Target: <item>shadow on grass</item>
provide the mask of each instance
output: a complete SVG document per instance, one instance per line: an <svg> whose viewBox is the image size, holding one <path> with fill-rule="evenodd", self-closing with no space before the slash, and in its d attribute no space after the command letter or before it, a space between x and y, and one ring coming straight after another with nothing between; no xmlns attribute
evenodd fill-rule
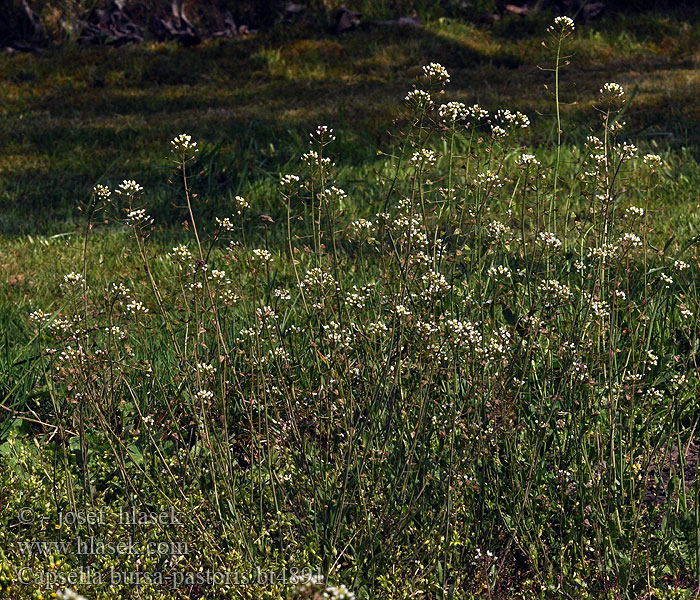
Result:
<svg viewBox="0 0 700 600"><path fill-rule="evenodd" d="M536 67L549 59L540 44L546 24L541 18L524 21L507 20L487 32L457 21L410 29L369 29L338 38L305 38L302 33L280 31L236 41L210 43L187 50L166 43L118 49L64 49L33 57L0 58L8 94L0 140L6 152L0 159L0 231L7 234L60 231L72 222L76 206L99 180L114 184L133 177L159 197L174 193L167 184L169 139L184 130L198 138L204 150L200 160L202 192L212 205L225 203L230 193L276 181L280 173L295 168L293 160L306 149L306 132L319 123L328 123L340 133L334 151L340 163L364 173L375 162L377 147L387 148L392 142L388 134L406 91L414 85L422 64L435 60L447 66L453 78L444 98L480 103L490 110L503 106L526 111L533 117L533 142L545 145L552 141L551 119L534 115L552 113L551 93L542 87L553 77ZM638 111L630 113L631 132L672 144L696 144L700 129L693 119L699 83L691 68L685 71L667 55L638 74L633 52L621 53L601 62L591 61L586 43L608 44L620 32L613 30L599 41L577 40L585 58L562 73L564 113L575 139L597 123L591 105L599 86L615 71L621 84L640 85ZM161 201L163 219L179 218L179 210L167 210L168 201ZM686 66L696 59L684 57Z"/></svg>

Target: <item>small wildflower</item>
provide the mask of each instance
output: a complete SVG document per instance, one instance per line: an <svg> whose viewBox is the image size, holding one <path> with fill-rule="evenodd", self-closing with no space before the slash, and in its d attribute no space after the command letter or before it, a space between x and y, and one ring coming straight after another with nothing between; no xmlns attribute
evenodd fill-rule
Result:
<svg viewBox="0 0 700 600"><path fill-rule="evenodd" d="M433 102L429 93L423 90L416 89L411 91L406 95L405 100L408 105L416 110L422 110L430 108L433 104Z"/></svg>
<svg viewBox="0 0 700 600"><path fill-rule="evenodd" d="M167 254L173 261L178 263L182 269L184 265L192 263L193 256L189 249L184 245L178 245L180 246L173 247L171 253Z"/></svg>
<svg viewBox="0 0 700 600"><path fill-rule="evenodd" d="M67 287L79 287L84 286L85 280L82 274L75 272L71 272L63 276L63 285Z"/></svg>
<svg viewBox="0 0 700 600"><path fill-rule="evenodd" d="M354 600L355 596L354 593L347 589L347 588L344 584L339 586L331 586L327 587L322 596L323 600Z"/></svg>
<svg viewBox="0 0 700 600"><path fill-rule="evenodd" d="M150 225L155 221L146 213L145 209L135 209L129 211L126 216L125 220L128 225L133 228Z"/></svg>
<svg viewBox="0 0 700 600"><path fill-rule="evenodd" d="M434 151L429 149L423 148L413 154L410 161L414 166L424 168L429 168L435 165L437 161L437 157Z"/></svg>
<svg viewBox="0 0 700 600"><path fill-rule="evenodd" d="M215 220L218 226L222 229L229 232L234 230L235 226L230 219L231 218L226 217L222 219L217 217Z"/></svg>
<svg viewBox="0 0 700 600"><path fill-rule="evenodd" d="M175 137L171 142L172 147L174 152L181 152L183 153L190 152L194 153L198 152L197 146L197 142L193 142L191 135L185 134L184 133Z"/></svg>
<svg viewBox="0 0 700 600"><path fill-rule="evenodd" d="M271 263L272 261L272 254L268 250L264 249L253 249L252 253L255 259L262 264Z"/></svg>
<svg viewBox="0 0 700 600"><path fill-rule="evenodd" d="M426 78L428 78L431 82L434 81L442 85L449 83L450 79L449 73L447 71L443 66L435 62L430 63L430 64L423 67L423 72Z"/></svg>
<svg viewBox="0 0 700 600"><path fill-rule="evenodd" d="M443 104L438 108L438 113L441 119L448 123L453 123L463 119L466 117L466 107L464 103L460 102L453 102L455 101Z"/></svg>
<svg viewBox="0 0 700 600"><path fill-rule="evenodd" d="M234 203L236 207L237 211L237 215L241 215L244 210L249 208L249 203L243 196L237 195L234 199Z"/></svg>
<svg viewBox="0 0 700 600"><path fill-rule="evenodd" d="M624 89L620 84L612 82L603 85L600 91L601 100L612 106L621 104L624 99L625 94Z"/></svg>
<svg viewBox="0 0 700 600"><path fill-rule="evenodd" d="M535 167L540 166L540 163L533 154L522 154L516 161L517 166L524 168L528 167L535 166Z"/></svg>
<svg viewBox="0 0 700 600"><path fill-rule="evenodd" d="M333 129L325 125L319 125L314 132L310 132L310 143L319 143L325 145L337 139L333 133Z"/></svg>
<svg viewBox="0 0 700 600"><path fill-rule="evenodd" d="M279 184L283 187L291 187L300 181L299 176L292 174L285 174L281 179Z"/></svg>
<svg viewBox="0 0 700 600"><path fill-rule="evenodd" d="M539 241L546 247L555 250L559 249L562 245L562 243L553 233L549 232L539 232L538 237Z"/></svg>
<svg viewBox="0 0 700 600"><path fill-rule="evenodd" d="M143 190L142 186L141 186L132 180L124 180L119 186L117 190L115 190L117 194L121 195L134 196L139 193Z"/></svg>
<svg viewBox="0 0 700 600"><path fill-rule="evenodd" d="M129 301L124 307L126 312L134 316L147 314L149 312L147 308L141 302L134 300Z"/></svg>
<svg viewBox="0 0 700 600"><path fill-rule="evenodd" d="M199 390L195 395L194 400L206 403L211 402L214 398L214 393L208 390Z"/></svg>
<svg viewBox="0 0 700 600"><path fill-rule="evenodd" d="M572 34L575 29L575 23L569 16L559 16L554 19L554 24L549 27L547 31L555 36L564 38Z"/></svg>
<svg viewBox="0 0 700 600"><path fill-rule="evenodd" d="M643 160L645 165L652 169L660 169L663 165L663 161L660 155L656 154L645 154Z"/></svg>
<svg viewBox="0 0 700 600"><path fill-rule="evenodd" d="M109 188L103 185L99 184L93 188L93 193L95 194L96 198L104 202L110 201L111 197L111 192Z"/></svg>

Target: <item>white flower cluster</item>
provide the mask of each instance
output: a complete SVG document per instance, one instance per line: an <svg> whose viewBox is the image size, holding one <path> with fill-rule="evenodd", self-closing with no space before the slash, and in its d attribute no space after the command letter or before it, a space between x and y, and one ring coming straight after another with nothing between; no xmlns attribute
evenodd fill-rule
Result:
<svg viewBox="0 0 700 600"><path fill-rule="evenodd" d="M632 248L637 247L641 247L642 243L641 238L635 234L627 232L629 233L625 233L620 237L619 242L622 246Z"/></svg>
<svg viewBox="0 0 700 600"><path fill-rule="evenodd" d="M264 249L253 249L252 253L257 263L264 264L271 263L273 259L272 260L272 255L268 250Z"/></svg>
<svg viewBox="0 0 700 600"><path fill-rule="evenodd" d="M482 173L477 174L474 179L474 184L479 188L484 188L488 189L499 188L503 186L501 181L499 175L490 170Z"/></svg>
<svg viewBox="0 0 700 600"><path fill-rule="evenodd" d="M476 121L487 118L489 115L488 111L482 108L477 104L472 105L472 106L465 109L465 116L471 120Z"/></svg>
<svg viewBox="0 0 700 600"><path fill-rule="evenodd" d="M628 143L624 143L619 149L619 154L621 159L626 160L636 157L638 152L638 148L634 144Z"/></svg>
<svg viewBox="0 0 700 600"><path fill-rule="evenodd" d="M435 62L431 62L430 64L423 67L423 73L429 80L434 81L438 83L443 85L450 82L450 78L449 74L443 66Z"/></svg>
<svg viewBox="0 0 700 600"><path fill-rule="evenodd" d="M354 336L352 332L343 328L335 321L331 321L327 324L323 324L323 330L329 344L333 345L342 351L347 351L351 349Z"/></svg>
<svg viewBox="0 0 700 600"><path fill-rule="evenodd" d="M508 127L520 128L525 129L530 125L530 121L528 117L522 113L518 111L514 113L507 109L500 109L495 113L495 118Z"/></svg>
<svg viewBox="0 0 700 600"><path fill-rule="evenodd" d="M551 280L542 281L538 286L539 291L546 295L551 297L556 300L561 301L569 300L573 297L573 293L567 285L556 280L550 279Z"/></svg>
<svg viewBox="0 0 700 600"><path fill-rule="evenodd" d="M430 94L426 91L418 89L408 92L405 98L406 103L411 107L417 110L429 109L433 104Z"/></svg>
<svg viewBox="0 0 700 600"><path fill-rule="evenodd" d="M292 174L285 174L281 179L279 184L283 187L291 187L299 182L300 180L299 176Z"/></svg>
<svg viewBox="0 0 700 600"><path fill-rule="evenodd" d="M369 286L366 286L361 289L358 289L357 286L353 286L353 291L346 294L345 301L347 305L356 309L362 309L364 308L369 297L368 290Z"/></svg>
<svg viewBox="0 0 700 600"><path fill-rule="evenodd" d="M643 158L644 164L653 169L657 169L663 167L663 161L660 155L656 154L646 154Z"/></svg>
<svg viewBox="0 0 700 600"><path fill-rule="evenodd" d="M82 596L70 589L67 588L63 590L56 593L57 600L86 600L86 598Z"/></svg>
<svg viewBox="0 0 700 600"><path fill-rule="evenodd" d="M486 226L487 233L490 239L496 242L506 242L512 240L512 232L505 224L497 220L491 220Z"/></svg>
<svg viewBox="0 0 700 600"><path fill-rule="evenodd" d="M533 166L535 167L540 166L540 163L533 154L522 154L516 161L517 166L521 168L525 168Z"/></svg>
<svg viewBox="0 0 700 600"><path fill-rule="evenodd" d="M63 285L66 287L81 287L85 284L85 280L82 274L75 272L71 272L63 276Z"/></svg>
<svg viewBox="0 0 700 600"><path fill-rule="evenodd" d="M562 242L551 232L542 231L538 235L538 239L544 246L553 250L558 250L562 246Z"/></svg>
<svg viewBox="0 0 700 600"><path fill-rule="evenodd" d="M237 195L234 199L234 203L236 207L238 215L241 215L244 210L249 208L249 203L244 197Z"/></svg>
<svg viewBox="0 0 700 600"><path fill-rule="evenodd" d="M414 152L410 160L411 164L417 167L428 168L433 167L437 161L437 157L434 151L426 148L423 148L415 152Z"/></svg>
<svg viewBox="0 0 700 600"><path fill-rule="evenodd" d="M235 226L232 222L228 217L223 218L215 217L215 221L220 228L229 232L234 230Z"/></svg>
<svg viewBox="0 0 700 600"><path fill-rule="evenodd" d="M291 294L289 289L279 287L274 290L274 296L280 300L284 300L288 301L291 300Z"/></svg>
<svg viewBox="0 0 700 600"><path fill-rule="evenodd" d="M511 270L507 266L503 265L492 265L487 272L489 276L498 279L510 279L512 275Z"/></svg>
<svg viewBox="0 0 700 600"><path fill-rule="evenodd" d="M93 187L93 192L96 197L97 198L102 201L109 201L111 197L111 192L109 188L103 185L99 184Z"/></svg>
<svg viewBox="0 0 700 600"><path fill-rule="evenodd" d="M149 312L145 305L139 301L135 300L131 300L124 307L126 312L134 316L147 314Z"/></svg>
<svg viewBox="0 0 700 600"><path fill-rule="evenodd" d="M457 319L449 319L446 323L446 327L451 339L459 347L467 347L477 352L481 352L483 339L479 327L479 323L475 323L468 321L460 321Z"/></svg>
<svg viewBox="0 0 700 600"><path fill-rule="evenodd" d="M323 600L354 600L355 594L351 591L343 584L339 586L331 586L327 587L322 596Z"/></svg>
<svg viewBox="0 0 700 600"><path fill-rule="evenodd" d="M604 263L608 261L616 256L619 250L618 246L610 243L606 243L598 247L592 247L588 249L586 257L588 258L601 259Z"/></svg>
<svg viewBox="0 0 700 600"><path fill-rule="evenodd" d="M627 217L638 217L640 218L644 216L645 212L643 208L635 206L630 206L626 209L625 213Z"/></svg>
<svg viewBox="0 0 700 600"><path fill-rule="evenodd" d="M311 269L306 273L303 281L302 282L303 287L309 290L315 289L322 290L325 288L336 288L336 282L334 278L331 274L324 271L319 266Z"/></svg>
<svg viewBox="0 0 700 600"><path fill-rule="evenodd" d="M302 162L308 166L306 167L321 167L325 169L332 168L333 164L330 158L324 157L320 157L318 153L314 150L310 150L301 156Z"/></svg>
<svg viewBox="0 0 700 600"><path fill-rule="evenodd" d="M325 125L319 125L314 132L310 132L310 144L315 142L323 144L329 143L337 139L333 133L333 129Z"/></svg>
<svg viewBox="0 0 700 600"><path fill-rule="evenodd" d="M335 186L331 186L331 187L324 190L324 194L328 199L337 201L341 201L347 198L347 193L342 189Z"/></svg>
<svg viewBox="0 0 700 600"><path fill-rule="evenodd" d="M371 336L377 336L387 332L388 331L388 327L383 321L379 320L380 321L371 322L366 325L366 329L367 333Z"/></svg>
<svg viewBox="0 0 700 600"><path fill-rule="evenodd" d="M128 212L125 220L128 225L133 228L146 226L152 224L155 220L146 213L145 209L133 209Z"/></svg>
<svg viewBox="0 0 700 600"><path fill-rule="evenodd" d="M585 146L590 151L594 153L602 152L604 148L604 144L599 138L595 136L590 135L587 136Z"/></svg>
<svg viewBox="0 0 700 600"><path fill-rule="evenodd" d="M445 294L452 288L442 273L432 270L424 274L421 279L426 299L436 298Z"/></svg>
<svg viewBox="0 0 700 600"><path fill-rule="evenodd" d="M491 133L494 138L498 138L505 137L508 135L508 131L499 125L492 124L491 129Z"/></svg>
<svg viewBox="0 0 700 600"><path fill-rule="evenodd" d="M179 264L181 269L185 265L190 264L193 259L192 253L190 251L185 245L182 244L172 248L172 251L168 255L173 261Z"/></svg>
<svg viewBox="0 0 700 600"><path fill-rule="evenodd" d="M199 390L194 396L194 400L200 402L207 403L211 402L214 398L213 392L206 390Z"/></svg>
<svg viewBox="0 0 700 600"><path fill-rule="evenodd" d="M575 29L575 25L573 19L567 16L559 16L554 19L554 24L547 29L548 32L558 36L565 37L573 33Z"/></svg>
<svg viewBox="0 0 700 600"><path fill-rule="evenodd" d="M133 180L124 180L119 186L117 190L115 190L117 194L122 195L133 196L139 193L143 190L142 186L141 186Z"/></svg>
<svg viewBox="0 0 700 600"><path fill-rule="evenodd" d="M465 119L467 115L466 111L467 109L465 104L461 102L453 101L441 105L438 110L439 117L448 123L453 123Z"/></svg>
<svg viewBox="0 0 700 600"><path fill-rule="evenodd" d="M194 152L194 153L198 152L197 146L197 142L193 142L191 135L186 134L182 133L175 137L171 142L172 147L174 152Z"/></svg>
<svg viewBox="0 0 700 600"><path fill-rule="evenodd" d="M604 84L600 91L600 95L602 100L610 104L618 104L623 101L625 93L624 89L619 83L611 82Z"/></svg>

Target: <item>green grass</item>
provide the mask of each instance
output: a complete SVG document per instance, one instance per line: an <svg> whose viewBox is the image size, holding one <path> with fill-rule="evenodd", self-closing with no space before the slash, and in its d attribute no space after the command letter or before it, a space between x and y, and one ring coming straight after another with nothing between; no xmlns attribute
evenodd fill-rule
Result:
<svg viewBox="0 0 700 600"><path fill-rule="evenodd" d="M503 22L491 30L443 20L416 31L358 32L336 40L289 30L186 50L163 44L106 51L67 48L36 57L2 57L5 95L0 183L3 204L0 246L0 403L0 597L27 598L58 586L17 585L16 567L65 574L86 563L99 570L134 571L133 556L106 553L86 558L71 552L23 552L17 542L74 540L76 535L115 540L186 542L192 550L175 565L165 551L142 558L143 572L272 570L310 567L365 598L692 598L700 575L698 447L698 231L698 26L691 21L641 15L579 28L564 46L575 57L560 73L563 140L558 171L553 72L552 52L541 45L549 18ZM453 100L528 113L532 127L495 140L487 123L452 129L425 112L403 108L403 98L431 60L447 66L452 83L431 89L436 104ZM91 600L114 598L283 598L295 592L288 581L249 587L77 586ZM610 80L625 85L624 128L615 141L639 145L639 158L615 162L621 149L608 139L602 149L584 149L588 134L601 135L599 88ZM131 506L177 511L185 524L133 528L117 521L118 509ZM169 141L183 130L192 134L200 150L184 184ZM136 179L144 193L115 195L104 207L91 193L97 182L116 188L123 179ZM105 522L55 528L60 513L102 509ZM322 122L334 128L337 141L309 146L309 132ZM156 220L152 228L125 224L126 210L142 207ZM434 169L411 164L412 153L423 146L438 153ZM299 162L310 148L337 162L331 168ZM533 152L543 167L522 168L516 162L523 152ZM649 151L661 155L663 168L651 170L640 157ZM185 242L193 256L179 264L169 253ZM30 507L47 521L18 522L23 507ZM63 280L67 273L84 274L89 288ZM284 174L299 174L301 185L279 186ZM244 196L251 206L237 216L236 195ZM498 171L502 188L478 179ZM613 260L599 258L608 243L617 246ZM229 232L214 221L227 215L234 222ZM110 286L121 283L131 289L126 299ZM128 307L131 300L144 303L147 314ZM563 245L545 245L548 231Z"/></svg>

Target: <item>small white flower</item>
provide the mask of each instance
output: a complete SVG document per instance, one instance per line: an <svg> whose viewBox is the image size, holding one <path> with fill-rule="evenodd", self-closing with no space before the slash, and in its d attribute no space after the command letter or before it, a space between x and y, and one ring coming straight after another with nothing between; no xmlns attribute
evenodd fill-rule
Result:
<svg viewBox="0 0 700 600"><path fill-rule="evenodd" d="M63 282L64 286L71 287L79 287L84 285L85 281L83 275L79 273L75 272L71 272L63 276Z"/></svg>
<svg viewBox="0 0 700 600"><path fill-rule="evenodd" d="M558 36L565 37L573 33L575 29L575 25L574 20L567 16L559 16L554 19L554 24L548 28L548 32Z"/></svg>
<svg viewBox="0 0 700 600"><path fill-rule="evenodd" d="M533 154L522 154L516 161L517 166L523 168L533 166L540 166L540 163Z"/></svg>
<svg viewBox="0 0 700 600"><path fill-rule="evenodd" d="M133 180L124 180L119 186L115 193L122 195L134 196L143 190L143 188Z"/></svg>
<svg viewBox="0 0 700 600"><path fill-rule="evenodd" d="M646 154L643 158L644 164L653 169L657 169L663 167L663 161L660 155L656 154Z"/></svg>
<svg viewBox="0 0 700 600"><path fill-rule="evenodd" d="M253 249L252 253L257 261L263 264L272 262L272 254L268 250L264 249Z"/></svg>
<svg viewBox="0 0 700 600"><path fill-rule="evenodd" d="M621 103L624 99L625 93L624 89L619 83L611 82L604 84L600 91L601 99L605 102L612 105Z"/></svg>
<svg viewBox="0 0 700 600"><path fill-rule="evenodd" d="M174 152L198 152L197 146L197 142L192 142L192 136L184 133L175 137L171 142L172 147Z"/></svg>
<svg viewBox="0 0 700 600"><path fill-rule="evenodd" d="M194 399L197 401L204 402L204 403L211 402L214 398L214 393L208 390L199 390L195 395Z"/></svg>
<svg viewBox="0 0 700 600"><path fill-rule="evenodd" d="M193 259L193 257L189 249L184 245L180 245L172 248L172 252L167 255L175 262L179 263L181 268L185 265L191 263Z"/></svg>
<svg viewBox="0 0 700 600"><path fill-rule="evenodd" d="M429 149L423 148L418 151L414 152L410 160L410 161L415 167L429 168L435 165L437 161L436 153Z"/></svg>
<svg viewBox="0 0 700 600"><path fill-rule="evenodd" d="M111 192L109 188L103 185L99 184L93 188L93 192L98 199L102 201L109 201L111 197Z"/></svg>
<svg viewBox="0 0 700 600"><path fill-rule="evenodd" d="M238 195L234 197L234 202L236 206L238 215L241 215L244 210L250 207L248 201L243 197Z"/></svg>
<svg viewBox="0 0 700 600"><path fill-rule="evenodd" d="M325 125L319 125L314 132L310 132L310 144L315 142L320 143L323 145L327 144L337 139L333 133L333 129Z"/></svg>
<svg viewBox="0 0 700 600"><path fill-rule="evenodd" d="M135 209L128 212L126 216L125 222L130 226L134 228L139 227L146 226L151 224L155 221L146 213L145 209Z"/></svg>
<svg viewBox="0 0 700 600"><path fill-rule="evenodd" d="M562 246L562 242L551 232L545 232L547 231L538 233L538 238L541 243L546 247L556 250Z"/></svg>
<svg viewBox="0 0 700 600"><path fill-rule="evenodd" d="M126 312L134 316L139 315L144 315L149 312L147 308L140 302L135 300L131 300L124 307Z"/></svg>
<svg viewBox="0 0 700 600"><path fill-rule="evenodd" d="M231 218L226 217L222 219L217 217L215 220L218 226L222 229L230 232L234 230L235 226L230 219Z"/></svg>
<svg viewBox="0 0 700 600"><path fill-rule="evenodd" d="M355 596L354 593L347 589L347 588L344 584L339 586L331 586L327 587L322 596L324 600L354 600Z"/></svg>
<svg viewBox="0 0 700 600"><path fill-rule="evenodd" d="M443 104L439 107L438 111L439 117L448 123L453 123L463 119L466 117L466 107L464 103L454 101Z"/></svg>
<svg viewBox="0 0 700 600"><path fill-rule="evenodd" d="M426 91L418 89L408 92L405 98L406 103L411 107L417 110L429 109L433 104L430 94Z"/></svg>
<svg viewBox="0 0 700 600"><path fill-rule="evenodd" d="M299 176L292 174L285 174L281 179L279 184L283 187L291 187L295 184L299 182L300 180Z"/></svg>
<svg viewBox="0 0 700 600"><path fill-rule="evenodd" d="M449 83L450 79L449 73L447 71L443 66L435 62L431 62L430 64L423 67L423 72L425 77L442 85Z"/></svg>

